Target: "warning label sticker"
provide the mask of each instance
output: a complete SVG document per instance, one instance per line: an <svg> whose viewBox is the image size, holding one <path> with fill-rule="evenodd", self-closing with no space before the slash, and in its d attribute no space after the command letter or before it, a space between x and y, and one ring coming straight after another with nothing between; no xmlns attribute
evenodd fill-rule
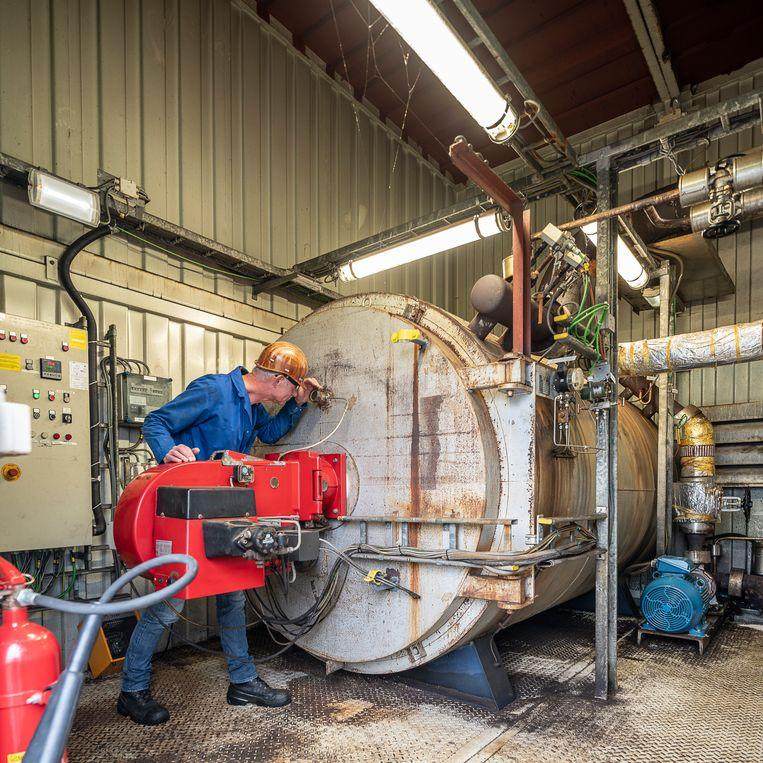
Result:
<svg viewBox="0 0 763 763"><path fill-rule="evenodd" d="M22 365L22 361L21 356L7 353L0 353L0 370L11 371L21 371Z"/></svg>
<svg viewBox="0 0 763 763"><path fill-rule="evenodd" d="M158 557L159 556L172 553L172 541L166 540L161 540L157 539L155 542L155 551Z"/></svg>
<svg viewBox="0 0 763 763"><path fill-rule="evenodd" d="M88 388L88 374L87 363L75 361L69 361L69 381L70 387L74 389L87 390Z"/></svg>
<svg viewBox="0 0 763 763"><path fill-rule="evenodd" d="M72 328L69 332L69 344L71 348L86 350L87 348L87 333L85 330Z"/></svg>

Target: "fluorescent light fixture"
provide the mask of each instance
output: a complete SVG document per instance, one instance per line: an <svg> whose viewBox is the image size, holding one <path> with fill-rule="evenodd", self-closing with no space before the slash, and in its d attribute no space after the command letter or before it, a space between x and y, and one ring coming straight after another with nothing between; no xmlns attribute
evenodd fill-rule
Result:
<svg viewBox="0 0 763 763"><path fill-rule="evenodd" d="M491 211L397 245L392 246L342 265L339 269L339 279L346 282L370 276L445 251L477 241L506 231L506 226L502 223L500 211Z"/></svg>
<svg viewBox="0 0 763 763"><path fill-rule="evenodd" d="M487 132L494 141L503 142L511 138L517 127L517 118L507 101L442 15L429 0L371 0L371 2L466 110Z"/></svg>
<svg viewBox="0 0 763 763"><path fill-rule="evenodd" d="M649 276L624 239L618 235L617 242L617 261L618 273L633 290L640 290L649 282ZM582 230L595 247L597 243L597 223L593 222L582 226Z"/></svg>
<svg viewBox="0 0 763 763"><path fill-rule="evenodd" d="M35 169L29 173L28 182L28 194L30 204L45 210L80 222L93 227L97 226L100 221L100 201L97 193L70 182L65 181L53 175Z"/></svg>

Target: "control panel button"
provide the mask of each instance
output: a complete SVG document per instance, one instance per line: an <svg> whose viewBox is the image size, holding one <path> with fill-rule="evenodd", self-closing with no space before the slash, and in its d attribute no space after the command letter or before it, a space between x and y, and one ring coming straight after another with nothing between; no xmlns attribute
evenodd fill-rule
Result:
<svg viewBox="0 0 763 763"><path fill-rule="evenodd" d="M0 329L0 340L5 340L7 335L5 330L4 329Z"/></svg>
<svg viewBox="0 0 763 763"><path fill-rule="evenodd" d="M72 414L71 412L63 412L62 415L62 423L67 424L71 424L73 419Z"/></svg>
<svg viewBox="0 0 763 763"><path fill-rule="evenodd" d="M22 471L20 465L13 463L7 463L1 468L0 473L5 481L16 481L21 477Z"/></svg>
<svg viewBox="0 0 763 763"><path fill-rule="evenodd" d="M70 348L69 343L65 341L63 341L61 345L61 348L63 352L68 352Z"/></svg>
<svg viewBox="0 0 763 763"><path fill-rule="evenodd" d="M50 401L54 401L55 399L55 391L51 390L49 390L48 393L48 400Z"/></svg>
<svg viewBox="0 0 763 763"><path fill-rule="evenodd" d="M25 370L34 370L34 360L32 359L25 359Z"/></svg>
<svg viewBox="0 0 763 763"><path fill-rule="evenodd" d="M9 339L12 343L13 342L17 341L17 333L13 331L12 331L10 332L9 333Z"/></svg>
<svg viewBox="0 0 763 763"><path fill-rule="evenodd" d="M66 435L65 433L64 439L67 441L71 441L73 436L72 435L71 433L67 433Z"/></svg>
<svg viewBox="0 0 763 763"><path fill-rule="evenodd" d="M43 440L47 439L48 437L48 433L46 432L41 432L40 434L40 438Z"/></svg>
<svg viewBox="0 0 763 763"><path fill-rule="evenodd" d="M29 340L29 338L27 334L20 334L20 340L21 344L28 344Z"/></svg>
<svg viewBox="0 0 763 763"><path fill-rule="evenodd" d="M38 419L40 418L41 412L39 408L33 408L32 410L32 414L34 419Z"/></svg>
<svg viewBox="0 0 763 763"><path fill-rule="evenodd" d="M33 389L32 391L32 395L33 399L39 399L40 397L40 390L38 389Z"/></svg>
<svg viewBox="0 0 763 763"><path fill-rule="evenodd" d="M52 438L55 440L59 440L61 436L60 433L56 432L57 433L53 433Z"/></svg>
<svg viewBox="0 0 763 763"><path fill-rule="evenodd" d="M63 400L63 402L68 403L70 400L70 393L68 392L63 392L62 396Z"/></svg>
<svg viewBox="0 0 763 763"><path fill-rule="evenodd" d="M48 416L49 420L54 421L56 418L56 411L51 409L50 411L49 409Z"/></svg>

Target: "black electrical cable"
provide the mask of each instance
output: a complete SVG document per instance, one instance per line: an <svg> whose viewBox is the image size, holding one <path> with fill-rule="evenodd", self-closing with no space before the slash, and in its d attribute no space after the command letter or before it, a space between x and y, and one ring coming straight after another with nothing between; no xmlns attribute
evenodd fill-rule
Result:
<svg viewBox="0 0 763 763"><path fill-rule="evenodd" d="M108 226L104 225L88 231L78 238L68 246L58 261L58 277L61 285L75 304L85 320L88 338L88 389L90 433L91 493L91 506L93 514L93 536L102 536L107 529L101 499L99 422L99 414L97 380L98 362L97 352L98 332L97 322L88 304L73 283L70 272L71 266L75 258L85 247L110 234L111 230Z"/></svg>

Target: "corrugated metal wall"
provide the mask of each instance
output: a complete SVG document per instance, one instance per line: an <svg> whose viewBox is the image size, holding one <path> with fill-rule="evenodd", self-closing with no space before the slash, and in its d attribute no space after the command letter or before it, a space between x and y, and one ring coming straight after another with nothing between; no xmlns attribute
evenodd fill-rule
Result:
<svg viewBox="0 0 763 763"><path fill-rule="evenodd" d="M139 181L151 196L149 211L281 266L290 265L452 203L455 191L452 182L363 106L340 84L292 47L280 32L260 19L246 4L227 0L62 0L43 2L1 1L0 8L0 146L4 151L78 181L95 184L98 167ZM106 242L105 256L247 301L245 286L153 251L141 252L118 242ZM449 306L447 256L379 277L359 287L417 293L423 298ZM68 242L76 226L55 222L5 193L0 210L3 222ZM272 300L275 312L296 318L296 307L281 299Z"/></svg>
<svg viewBox="0 0 763 763"><path fill-rule="evenodd" d="M284 267L445 206L472 193L450 181L321 69L293 48L284 33L261 21L244 2L215 0L0 0L0 150L84 183L95 184L98 167L137 180L149 192L152 212ZM120 352L149 362L155 373L173 377L175 393L202 373L227 370L237 363L250 364L262 343L273 339L305 312L282 299L252 298L245 283L135 243L111 240L80 256L74 270L104 330L111 322L118 327ZM21 194L0 188L0 249L0 310L62 323L75 315L68 298L61 296L44 263L81 229L31 209ZM510 253L510 236L502 236L344 287L348 291L373 290L412 293L469 318L468 291L481 274L500 271L501 259ZM678 319L679 331L760 317L760 222L721 242L719 253L738 286L735 298L694 308ZM694 373L679 381L682 397L703 404L755 399L761 380L761 363ZM622 201L674 180L666 161L621 178ZM552 198L534 205L534 228L572 216L566 203ZM624 306L620 318L623 338L654 334L652 313L636 316ZM692 157L690 167L751 145L760 137L750 132ZM690 99L698 106L762 84L751 76L737 85ZM640 120L616 132L586 138L591 145L641 130ZM102 581L94 575L82 594L97 595ZM47 623L63 634L55 616ZM33 232L38 236L15 233L11 227Z"/></svg>

